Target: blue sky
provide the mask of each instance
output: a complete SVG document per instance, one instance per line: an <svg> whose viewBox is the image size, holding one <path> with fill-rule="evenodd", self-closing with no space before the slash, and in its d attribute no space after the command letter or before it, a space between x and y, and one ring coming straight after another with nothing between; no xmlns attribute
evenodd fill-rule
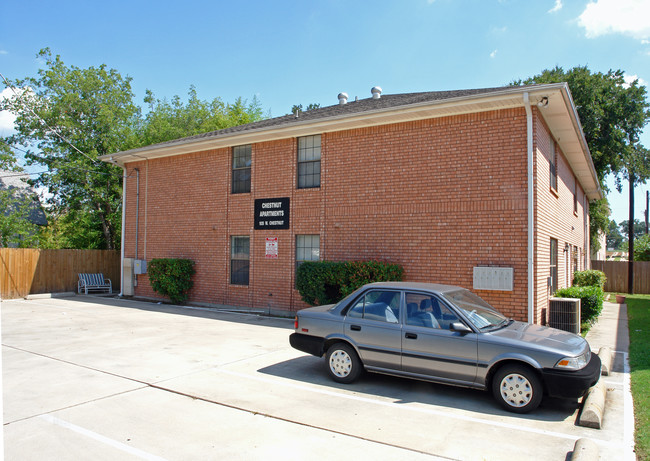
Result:
<svg viewBox="0 0 650 461"><path fill-rule="evenodd" d="M501 86L558 65L566 69L585 64L594 72L621 69L647 86L650 81L650 0L378 0L371 2L348 0L240 1L160 1L153 2L113 0L109 2L24 0L0 5L0 72L10 79L35 75L41 64L34 58L39 49L47 46L67 64L82 67L97 66L103 63L131 77L137 103L142 106L146 88L159 97L185 96L190 85L195 85L202 99L220 97L229 103L239 96L249 99L256 95L265 110L275 117L289 112L293 104L336 104L338 92L347 92L352 99L369 97L372 86L382 86L384 93L396 93ZM609 194L614 219L618 222L627 218L627 194ZM635 215L642 220L648 184L637 189ZM11 118L0 113L0 136L11 131ZM650 127L641 140L650 148Z"/></svg>

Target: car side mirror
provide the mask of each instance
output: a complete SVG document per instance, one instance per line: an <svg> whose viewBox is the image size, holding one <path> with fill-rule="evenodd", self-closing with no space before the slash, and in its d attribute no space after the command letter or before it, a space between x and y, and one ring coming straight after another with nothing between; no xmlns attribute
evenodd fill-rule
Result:
<svg viewBox="0 0 650 461"><path fill-rule="evenodd" d="M450 330L453 331L463 334L472 333L472 330L464 324L460 322L455 322L450 325Z"/></svg>

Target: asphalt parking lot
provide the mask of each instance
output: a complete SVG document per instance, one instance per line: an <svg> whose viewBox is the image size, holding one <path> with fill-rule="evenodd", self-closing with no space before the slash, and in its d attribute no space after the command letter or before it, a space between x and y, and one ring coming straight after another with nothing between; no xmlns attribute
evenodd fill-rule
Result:
<svg viewBox="0 0 650 461"><path fill-rule="evenodd" d="M287 342L293 327L293 320L183 308L109 298L76 296L65 298L2 301L2 366L4 418L4 451L6 460L144 459L149 460L217 459L221 460L314 459L394 460L398 459L537 460L565 460L579 438L588 438L597 444L601 460L627 458L630 453L629 414L623 361L619 356L614 374L605 378L608 389L603 429L597 430L575 425L580 402L546 399L535 413L522 416L502 411L488 393L369 374L352 385L335 384L327 377L323 361L292 349Z"/></svg>

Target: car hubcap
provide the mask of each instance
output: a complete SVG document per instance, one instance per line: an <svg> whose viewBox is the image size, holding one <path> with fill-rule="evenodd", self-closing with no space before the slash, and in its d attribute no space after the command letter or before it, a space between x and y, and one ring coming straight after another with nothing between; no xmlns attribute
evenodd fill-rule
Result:
<svg viewBox="0 0 650 461"><path fill-rule="evenodd" d="M526 405L531 401L533 394L532 386L525 376L518 374L509 374L503 378L500 388L502 397L511 407L522 407Z"/></svg>
<svg viewBox="0 0 650 461"><path fill-rule="evenodd" d="M331 354L329 362L331 371L338 377L342 378L347 376L351 373L352 363L350 356L346 352L341 350L338 350Z"/></svg>

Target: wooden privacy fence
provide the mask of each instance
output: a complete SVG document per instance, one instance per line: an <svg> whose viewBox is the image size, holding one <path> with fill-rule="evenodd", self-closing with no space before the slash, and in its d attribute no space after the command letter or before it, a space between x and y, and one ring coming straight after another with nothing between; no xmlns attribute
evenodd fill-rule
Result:
<svg viewBox="0 0 650 461"><path fill-rule="evenodd" d="M591 260L591 269L599 270L605 273L607 277L605 287L605 291L627 293L628 289L628 261L607 261ZM634 262L634 294L650 294L650 262L640 262Z"/></svg>
<svg viewBox="0 0 650 461"><path fill-rule="evenodd" d="M111 279L113 286L113 291L119 293L120 287L120 251L112 250L49 250L0 248L0 294L2 298L8 299L24 297L30 294L76 291L77 287L78 273L103 273L105 277Z"/></svg>

